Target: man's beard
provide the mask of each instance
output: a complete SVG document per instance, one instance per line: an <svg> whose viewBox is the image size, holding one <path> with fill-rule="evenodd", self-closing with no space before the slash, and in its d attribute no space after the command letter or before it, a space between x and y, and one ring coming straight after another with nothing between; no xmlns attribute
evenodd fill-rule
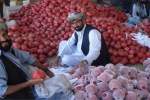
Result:
<svg viewBox="0 0 150 100"><path fill-rule="evenodd" d="M81 31L83 29L84 25L84 24L80 26L78 26L74 29L77 31Z"/></svg>
<svg viewBox="0 0 150 100"><path fill-rule="evenodd" d="M5 41L7 44L6 46L2 46L2 43L0 43L0 49L6 52L9 51L10 51L10 50L12 46L12 42L10 39Z"/></svg>

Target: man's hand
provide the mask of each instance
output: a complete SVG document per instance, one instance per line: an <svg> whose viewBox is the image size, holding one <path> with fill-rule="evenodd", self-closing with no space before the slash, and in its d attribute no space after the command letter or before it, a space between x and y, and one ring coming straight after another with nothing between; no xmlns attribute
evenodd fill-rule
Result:
<svg viewBox="0 0 150 100"><path fill-rule="evenodd" d="M80 62L77 66L81 68L82 68L88 65L88 62L85 60L84 60Z"/></svg>
<svg viewBox="0 0 150 100"><path fill-rule="evenodd" d="M31 86L42 83L44 80L42 79L32 79L28 81L27 81L26 85L27 83L27 86Z"/></svg>
<svg viewBox="0 0 150 100"><path fill-rule="evenodd" d="M79 66L74 66L73 68L68 71L68 73L73 74L74 74L76 70L78 67Z"/></svg>

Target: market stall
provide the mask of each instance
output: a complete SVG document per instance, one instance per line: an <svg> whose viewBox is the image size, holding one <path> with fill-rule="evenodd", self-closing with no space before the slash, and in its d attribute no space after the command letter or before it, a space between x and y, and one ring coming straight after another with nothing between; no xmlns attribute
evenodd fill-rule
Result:
<svg viewBox="0 0 150 100"><path fill-rule="evenodd" d="M150 60L145 60L150 57L150 52L149 48L141 45L136 41L132 39L132 34L135 33L141 32L142 35L146 33L149 37L150 31L150 21L146 20L135 26L130 27L126 24L128 17L124 11L118 10L112 6L100 6L94 3L89 0L52 0L41 0L34 3L23 6L17 12L13 12L10 16L10 19L15 20L17 24L9 28L9 35L13 41L13 46L16 48L27 51L34 55L45 67L49 67L51 69L50 63L57 54L59 44L61 40L67 40L71 35L73 30L70 25L66 20L68 12L75 11L79 11L85 13L87 16L86 21L99 29L105 40L111 57L112 64L108 64L105 66L87 66L84 68L78 68L71 73L68 71L71 77L67 78L72 82L72 86L75 93L75 100L114 100L143 100L141 99L150 100L150 80L149 82L150 74ZM61 74L67 75L62 69ZM56 71L54 68L54 72Z"/></svg>

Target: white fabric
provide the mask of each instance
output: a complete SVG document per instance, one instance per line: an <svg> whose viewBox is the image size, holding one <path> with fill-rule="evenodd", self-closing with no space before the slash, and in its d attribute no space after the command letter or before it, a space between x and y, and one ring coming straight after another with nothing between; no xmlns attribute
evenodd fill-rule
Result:
<svg viewBox="0 0 150 100"><path fill-rule="evenodd" d="M78 64L79 62L83 60L87 60L90 66L93 61L94 59L95 61L100 54L101 44L101 35L99 31L95 29L91 30L89 33L89 44L90 44L89 48L89 52L87 56L84 55L81 49L81 47L83 39L83 35L86 25L85 25L82 31L78 32L79 31L74 31L76 32L78 36L78 40L77 47L74 47L75 42L75 38L74 33L69 40L65 43L66 42L61 42L59 46L58 56L61 56L63 60L61 61L64 63L70 66ZM64 57L66 58L63 58Z"/></svg>
<svg viewBox="0 0 150 100"><path fill-rule="evenodd" d="M59 50L59 57L61 55L62 60L61 64L64 65L64 64L70 66L74 66L80 63L81 60L83 59L84 55L75 53L76 49L75 47L72 47L67 44L67 41L63 41L60 43ZM61 53L62 52L64 53Z"/></svg>
<svg viewBox="0 0 150 100"><path fill-rule="evenodd" d="M136 33L132 33L132 36L135 38L132 40L138 41L136 42L143 46L145 46L149 48L150 48L150 39L147 35L143 34L140 32Z"/></svg>
<svg viewBox="0 0 150 100"><path fill-rule="evenodd" d="M74 46L70 46L74 44L73 42L71 45L70 41L68 45L68 42L64 40L65 41L61 41L59 45L58 54L58 56L63 56L65 54L71 54L75 52L76 47Z"/></svg>
<svg viewBox="0 0 150 100"><path fill-rule="evenodd" d="M5 4L3 4L3 6L4 18L7 20L9 20L9 14L10 14L9 10L9 6L5 6Z"/></svg>
<svg viewBox="0 0 150 100"><path fill-rule="evenodd" d="M138 5L137 4L133 4L132 15L134 17L140 17L140 16L142 17L146 16L147 15L146 10L146 8L144 4L142 6L145 8L142 8ZM139 16L136 14L139 13L141 15Z"/></svg>
<svg viewBox="0 0 150 100"><path fill-rule="evenodd" d="M15 8L16 4L16 1L12 0L10 2L10 7L14 6Z"/></svg>
<svg viewBox="0 0 150 100"><path fill-rule="evenodd" d="M74 66L78 64L83 60L83 56L78 55L74 54L70 54L72 55L64 55L62 59L62 64L64 64L70 66Z"/></svg>

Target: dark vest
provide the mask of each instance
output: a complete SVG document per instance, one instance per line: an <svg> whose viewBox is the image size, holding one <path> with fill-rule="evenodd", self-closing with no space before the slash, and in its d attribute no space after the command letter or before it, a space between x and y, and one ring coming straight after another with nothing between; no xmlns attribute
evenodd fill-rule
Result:
<svg viewBox="0 0 150 100"><path fill-rule="evenodd" d="M7 83L8 87L10 85L14 85L22 83L27 81L26 77L27 78L26 74L13 63L6 57L2 54L0 57L0 58L2 61L5 67L5 68L7 75L8 80L7 78ZM18 99L19 100L33 100L34 98L33 93L32 95L32 90L29 86L28 88L25 88L17 92L12 94L5 97L4 100L14 100Z"/></svg>
<svg viewBox="0 0 150 100"><path fill-rule="evenodd" d="M102 65L106 65L106 64L110 63L110 58L106 44L104 39L101 33L101 45L100 54L97 59L92 62L92 65L95 66ZM86 27L83 34L83 39L81 49L85 56L89 53L89 33L92 29L96 29L97 28L90 26L92 25L86 25ZM76 32L75 34L75 38L76 40L75 45L77 45L78 41L78 36Z"/></svg>
<svg viewBox="0 0 150 100"><path fill-rule="evenodd" d="M10 6L10 0L4 0L4 2L6 6Z"/></svg>

